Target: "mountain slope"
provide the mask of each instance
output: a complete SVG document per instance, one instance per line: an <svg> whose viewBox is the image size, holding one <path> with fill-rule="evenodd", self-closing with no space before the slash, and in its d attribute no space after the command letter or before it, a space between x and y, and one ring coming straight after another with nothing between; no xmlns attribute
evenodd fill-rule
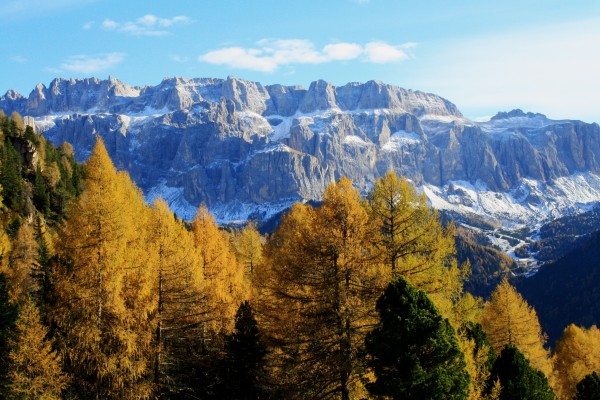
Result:
<svg viewBox="0 0 600 400"><path fill-rule="evenodd" d="M79 160L86 159L97 134L102 136L117 167L127 170L149 199L161 195L181 217L190 218L201 201L223 222L252 217L266 219L298 200L318 200L327 184L344 176L351 178L359 189L367 192L377 177L392 169L407 177L424 190L435 207L465 214L477 214L498 224L513 227L523 224L535 225L552 218L579 211L600 199L600 127L578 121L553 121L541 115L521 112L500 113L489 122L477 123L464 118L455 105L436 95L403 89L376 81L335 86L323 81L313 82L308 89L297 86L264 85L237 79L166 79L157 86L132 87L113 78L72 80L55 79L48 88L39 84L27 98L12 91L0 98L0 108L34 117L35 124L53 143L72 142Z"/></svg>
<svg viewBox="0 0 600 400"><path fill-rule="evenodd" d="M586 242L558 261L543 266L537 274L520 282L517 287L529 304L535 307L541 324L549 337L549 343L552 344L561 336L564 329L570 323L588 327L593 324L600 325L600 230L590 236Z"/></svg>

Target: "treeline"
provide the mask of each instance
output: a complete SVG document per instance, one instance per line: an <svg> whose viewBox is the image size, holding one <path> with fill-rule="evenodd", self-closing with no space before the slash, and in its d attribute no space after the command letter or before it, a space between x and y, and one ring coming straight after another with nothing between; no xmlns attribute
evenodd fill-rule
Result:
<svg viewBox="0 0 600 400"><path fill-rule="evenodd" d="M545 347L545 339L535 313L505 279L486 303L462 291L469 267L456 262L453 226L444 228L426 202L406 181L391 173L379 179L365 200L346 178L328 186L319 208L296 203L271 236L263 238L251 224L240 230L222 231L203 205L190 224L178 220L161 199L149 207L127 174L115 169L100 139L80 174L76 198L64 204L64 220L51 205L47 214L35 207L23 215L4 205L0 278L0 391L6 398L129 399L167 398L208 399L357 399L361 398L484 399L543 399L580 397L598 390L598 366L600 346L596 345L597 329L569 328L553 356ZM35 232L26 248L17 250L22 242L10 234L10 226L16 215L22 215L19 225ZM66 177L75 181L74 168Z"/></svg>

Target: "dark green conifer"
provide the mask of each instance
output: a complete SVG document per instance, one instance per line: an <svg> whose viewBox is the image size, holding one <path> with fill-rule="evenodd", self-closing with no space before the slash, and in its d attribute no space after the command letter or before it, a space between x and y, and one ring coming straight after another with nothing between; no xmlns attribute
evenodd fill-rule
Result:
<svg viewBox="0 0 600 400"><path fill-rule="evenodd" d="M546 377L542 372L532 368L529 362L519 350L514 346L508 345L503 348L501 353L494 363L488 383L488 390L491 391L495 381L499 380L501 385L500 400L555 400L556 397L549 385Z"/></svg>
<svg viewBox="0 0 600 400"><path fill-rule="evenodd" d="M226 354L222 393L223 398L241 400L251 400L268 398L263 386L265 374L264 361L268 351L262 342L260 332L249 302L245 301L240 306L236 314L234 332L226 338L225 350Z"/></svg>
<svg viewBox="0 0 600 400"><path fill-rule="evenodd" d="M369 362L376 376L376 381L366 386L371 393L378 396L386 396L397 399L467 399L469 389L469 379L463 354L460 349L455 333L448 320L442 318L438 311L424 292L418 291L401 278L389 285L377 303L380 323L366 338L366 349L370 357Z"/></svg>
<svg viewBox="0 0 600 400"><path fill-rule="evenodd" d="M596 371L592 373L587 375L577 384L576 389L576 393L573 400L600 400L600 377Z"/></svg>

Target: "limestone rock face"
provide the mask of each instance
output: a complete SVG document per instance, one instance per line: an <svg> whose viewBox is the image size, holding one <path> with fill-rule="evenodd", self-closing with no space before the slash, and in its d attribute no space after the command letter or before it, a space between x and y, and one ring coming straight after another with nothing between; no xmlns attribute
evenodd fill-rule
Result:
<svg viewBox="0 0 600 400"><path fill-rule="evenodd" d="M243 218L257 209L268 217L270 204L281 208L296 200L318 200L327 184L344 176L351 178L356 186L366 192L371 188L375 179L392 169L423 187L432 186L449 206L471 204L475 213L486 209L475 199L465 197L470 191L459 185L469 185L505 196L521 193L523 199L536 199L539 208L541 195L535 191L565 177L583 173L600 174L600 129L598 125L569 120L553 121L540 114L526 113L519 110L501 113L484 123L470 121L450 102L436 95L404 89L377 81L336 86L324 81L312 82L309 87L274 85L269 86L230 77L226 79L166 78L157 86L133 87L114 79L54 79L49 87L39 84L26 99L12 90L0 98L0 106L8 114L13 111L35 118L36 125L55 145L67 141L73 144L78 160L86 160L97 136L102 136L117 168L126 170L150 198L162 195L181 216L191 217L199 203L205 203L223 220ZM597 193L590 189L589 199L600 198L600 182ZM465 195L453 203L458 192Z"/></svg>

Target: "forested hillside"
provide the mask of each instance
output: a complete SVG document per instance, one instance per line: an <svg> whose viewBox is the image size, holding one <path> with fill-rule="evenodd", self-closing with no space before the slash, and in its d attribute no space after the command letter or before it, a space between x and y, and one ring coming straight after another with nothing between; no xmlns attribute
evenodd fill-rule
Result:
<svg viewBox="0 0 600 400"><path fill-rule="evenodd" d="M504 278L486 303L462 290L471 268L457 261L454 225L442 225L437 214L406 180L390 173L380 178L365 199L346 177L328 186L319 205L295 204L270 236L261 236L253 223L239 229L221 229L205 206L200 206L190 224L182 222L160 198L150 206L125 172L116 170L100 138L83 167L75 163L67 143L55 150L15 115L2 118L2 182L3 188L0 278L0 392L5 398L88 399L349 399L370 398L493 399L502 398L553 399L555 392L566 400L584 377L599 368L588 360L600 360L600 346L593 346L596 331L573 326L552 356L535 311ZM585 361L573 350L572 340L587 351Z"/></svg>
<svg viewBox="0 0 600 400"><path fill-rule="evenodd" d="M559 338L566 327L572 323L587 327L600 323L600 231L589 236L585 242L567 255L555 262L544 265L536 275L521 282L519 288L530 303L536 307L542 324L546 327L550 343L554 343Z"/></svg>

